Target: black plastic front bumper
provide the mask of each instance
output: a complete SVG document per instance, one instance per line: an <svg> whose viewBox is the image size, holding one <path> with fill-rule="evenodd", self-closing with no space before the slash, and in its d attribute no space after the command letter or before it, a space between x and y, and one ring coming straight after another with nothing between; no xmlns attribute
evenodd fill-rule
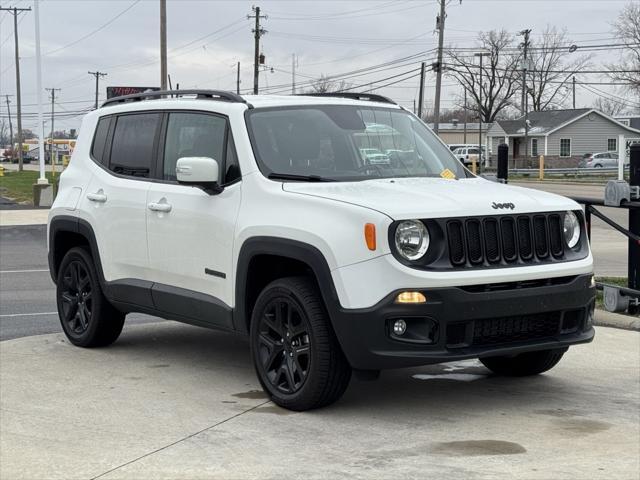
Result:
<svg viewBox="0 0 640 480"><path fill-rule="evenodd" d="M427 297L427 303L411 305L394 303L398 292L392 293L372 308L362 309L343 309L331 312L334 328L344 352L353 367L358 369L373 370L423 365L470 358L517 354L529 351L566 348L571 345L590 342L595 335L591 322L596 290L591 284L592 274L564 278L552 285L537 286L524 282L489 291L476 287L451 287L419 290ZM393 323L398 319L405 319L409 327L404 339L393 335Z"/></svg>

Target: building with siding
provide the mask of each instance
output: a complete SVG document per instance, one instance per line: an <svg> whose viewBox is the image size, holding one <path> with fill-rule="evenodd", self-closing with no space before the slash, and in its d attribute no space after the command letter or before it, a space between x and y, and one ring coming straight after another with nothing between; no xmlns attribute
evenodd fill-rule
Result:
<svg viewBox="0 0 640 480"><path fill-rule="evenodd" d="M537 166L539 155L545 155L545 165L549 167L576 167L585 154L612 151L618 151L626 146L620 144L621 137L627 140L636 139L640 140L640 130L630 127L596 109L580 109L554 110L529 113L528 149L525 156L525 124L524 117L513 120L499 120L494 122L487 133L487 141L491 158L495 159L498 144L508 143L510 164L518 167Z"/></svg>
<svg viewBox="0 0 640 480"><path fill-rule="evenodd" d="M439 123L439 136L443 142L449 145L452 144L477 144L479 139L479 133L480 127L479 123L466 123L466 125L457 121L454 121L450 123ZM482 144L486 145L486 134L491 124L482 124ZM432 128L434 125L432 123L428 125Z"/></svg>

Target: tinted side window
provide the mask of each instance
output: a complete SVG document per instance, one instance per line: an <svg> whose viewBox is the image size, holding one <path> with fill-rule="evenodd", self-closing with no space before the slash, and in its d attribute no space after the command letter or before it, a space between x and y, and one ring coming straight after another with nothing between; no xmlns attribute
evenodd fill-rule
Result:
<svg viewBox="0 0 640 480"><path fill-rule="evenodd" d="M95 132L91 153L92 158L99 163L105 165L106 163L106 156L104 155L104 151L107 139L111 118L112 117L103 117L98 122Z"/></svg>
<svg viewBox="0 0 640 480"><path fill-rule="evenodd" d="M175 171L177 159L184 157L210 157L219 162L221 173L223 170L226 126L226 122L224 118L212 115L195 113L170 113L167 128L163 166L163 179L168 180L176 180L176 175Z"/></svg>
<svg viewBox="0 0 640 480"><path fill-rule="evenodd" d="M232 182L236 180L241 177L240 168L236 151L231 133L229 133L227 141L226 159L224 183L227 184Z"/></svg>
<svg viewBox="0 0 640 480"><path fill-rule="evenodd" d="M144 114L131 114L118 117L113 138L109 168L113 172L119 174L146 178L150 177L153 163L154 143L156 132L159 124L160 114L156 113L146 113Z"/></svg>

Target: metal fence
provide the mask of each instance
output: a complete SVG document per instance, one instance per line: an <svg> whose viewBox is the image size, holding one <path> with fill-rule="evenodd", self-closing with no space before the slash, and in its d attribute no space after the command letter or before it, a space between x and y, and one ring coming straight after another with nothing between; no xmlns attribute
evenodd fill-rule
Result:
<svg viewBox="0 0 640 480"><path fill-rule="evenodd" d="M581 176L602 176L606 175L617 176L618 172L618 167L584 168L577 168L546 168L543 170L544 176L551 176L556 175L580 177ZM540 168L513 168L509 170L509 174L516 175L525 175L536 176L540 174ZM629 165L624 165L624 171L629 172Z"/></svg>
<svg viewBox="0 0 640 480"><path fill-rule="evenodd" d="M618 180L612 180L607 183L604 199L587 197L570 197L577 202L584 205L585 218L589 239L591 236L591 221L593 215L628 238L628 287L623 287L597 282L597 288L603 291L605 308L610 311L626 311L631 314L636 314L640 312L640 144L630 146L629 165L625 167L629 175L629 182ZM528 173L535 175L539 173L539 169L508 169L508 146L503 144L498 146L497 180L507 184L509 173ZM544 174L552 173L563 174L591 174L595 170L597 174L618 172L617 168L599 168L595 169L579 168L570 169L545 169ZM596 207L620 208L628 210L628 228L619 225Z"/></svg>

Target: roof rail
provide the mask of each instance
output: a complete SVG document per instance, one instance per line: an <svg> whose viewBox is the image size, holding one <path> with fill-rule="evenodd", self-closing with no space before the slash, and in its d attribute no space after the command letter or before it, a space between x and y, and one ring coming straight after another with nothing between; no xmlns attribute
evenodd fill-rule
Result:
<svg viewBox="0 0 640 480"><path fill-rule="evenodd" d="M323 93L309 93L295 94L301 96L326 97L348 98L349 99L367 101L386 103L397 105L397 103L387 97L381 95L375 94L366 93L346 92L327 92Z"/></svg>
<svg viewBox="0 0 640 480"><path fill-rule="evenodd" d="M204 99L224 101L236 103L248 103L245 99L239 95L228 91L210 90L167 90L163 91L151 91L114 97L105 101L101 107L118 104L146 100L161 99L164 97L179 97L187 95L195 95L197 99Z"/></svg>

